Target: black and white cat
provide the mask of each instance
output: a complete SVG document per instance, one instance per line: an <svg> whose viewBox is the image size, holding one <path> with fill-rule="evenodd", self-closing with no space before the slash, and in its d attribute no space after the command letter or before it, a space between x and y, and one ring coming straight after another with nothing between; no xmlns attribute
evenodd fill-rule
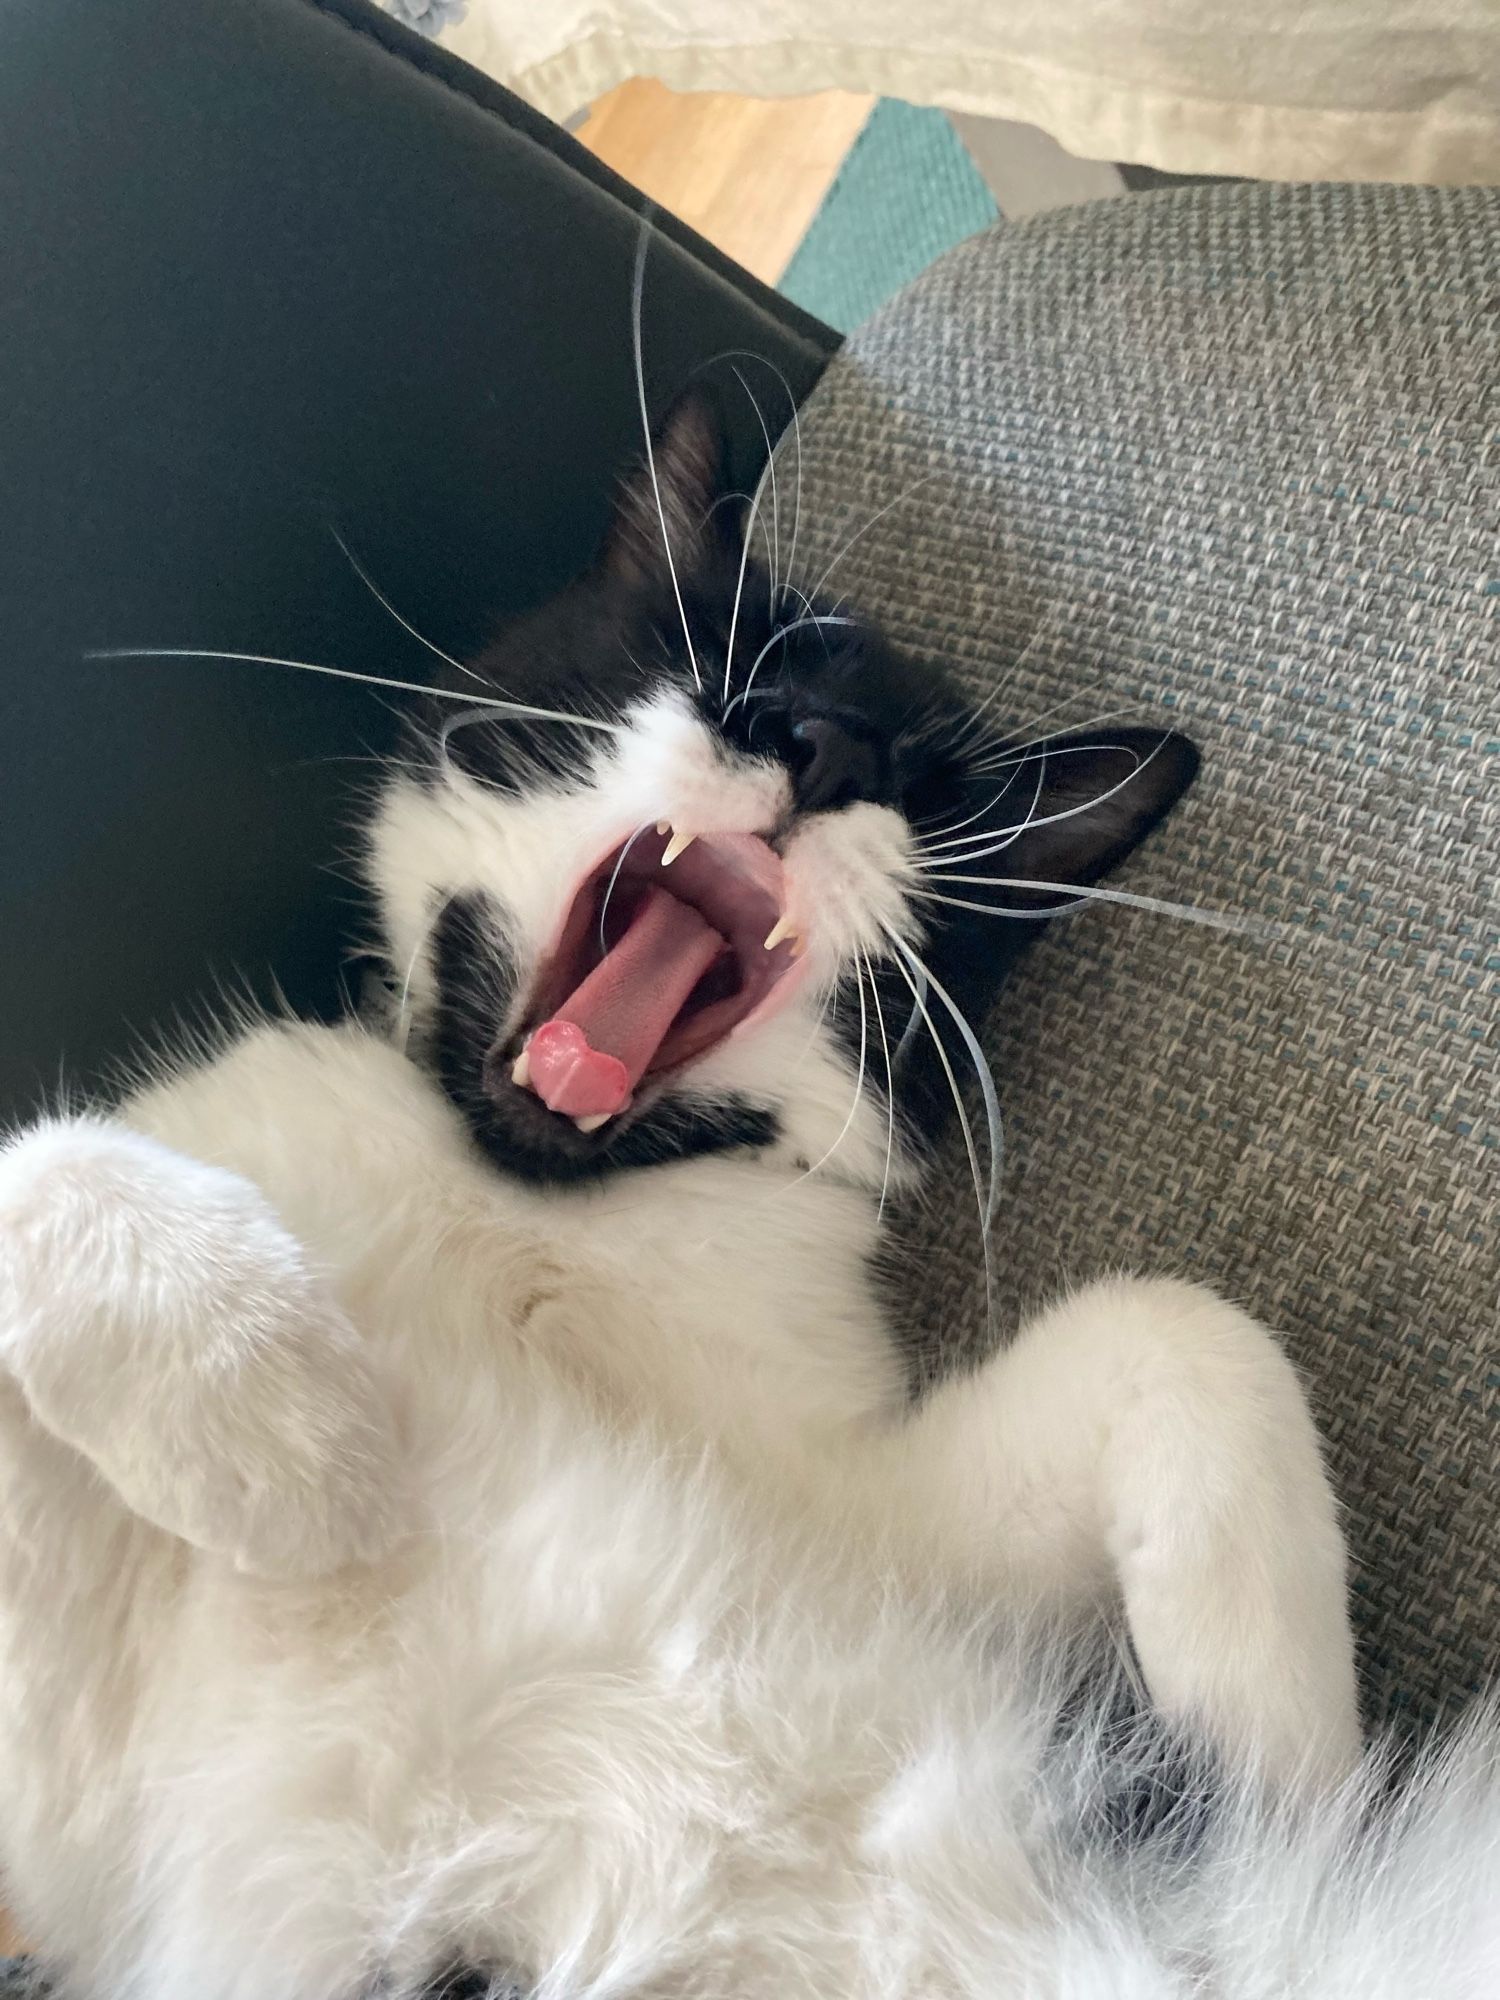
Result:
<svg viewBox="0 0 1500 2000"><path fill-rule="evenodd" d="M1500 1992L1500 1905L1484 1858L1500 1831L1482 1740L1452 1783L1356 1854L1362 1793L1342 1543L1308 1410L1273 1338L1196 1286L1120 1278L1060 1301L990 1364L911 1405L874 1269L885 1190L912 1182L964 1045L952 1011L973 1009L1055 903L1036 884L1094 882L1164 816L1196 770L1190 744L1146 731L1018 743L847 613L793 598L747 556L718 499L718 437L704 404L687 402L627 490L597 569L481 661L474 702L414 739L373 814L368 850L402 1008L398 1033L264 1023L102 1116L39 1123L0 1151L0 1824L7 1894L67 1993L99 2000L344 2000L419 1992L461 1965L553 2000L1100 2000L1100 1996L1451 1996ZM1119 1775L1109 1715L1071 1682L1069 1637L1120 1612L1153 1709L1220 1774L1226 1803L1192 1837L1121 1844L1101 1806Z"/></svg>

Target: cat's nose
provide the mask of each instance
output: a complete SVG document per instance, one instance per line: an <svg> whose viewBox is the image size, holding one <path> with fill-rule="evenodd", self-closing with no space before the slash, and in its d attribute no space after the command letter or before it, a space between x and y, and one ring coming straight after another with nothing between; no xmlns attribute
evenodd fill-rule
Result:
<svg viewBox="0 0 1500 2000"><path fill-rule="evenodd" d="M797 721L791 728L794 794L797 806L804 811L826 811L879 795L882 773L881 759L875 741L832 717L813 717Z"/></svg>

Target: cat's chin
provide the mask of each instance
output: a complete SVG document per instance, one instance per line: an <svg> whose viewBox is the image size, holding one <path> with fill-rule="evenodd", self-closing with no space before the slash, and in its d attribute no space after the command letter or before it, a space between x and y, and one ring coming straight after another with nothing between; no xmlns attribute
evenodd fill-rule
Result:
<svg viewBox="0 0 1500 2000"><path fill-rule="evenodd" d="M515 1178L544 1185L595 1183L619 1173L722 1152L763 1149L774 1145L781 1136L781 1121L771 1107L734 1092L707 1093L676 1086L670 1078L641 1092L627 1111L591 1131L580 1130L573 1120L549 1110L535 1094L512 1084L475 1090L444 1076L445 1089L463 1115L472 1139L496 1166Z"/></svg>
<svg viewBox="0 0 1500 2000"><path fill-rule="evenodd" d="M753 833L709 833L688 838L664 823L638 830L611 848L578 885L534 981L521 1021L493 1043L482 1062L482 1089L496 1110L540 1141L550 1134L565 1146L586 1141L586 1158L609 1146L618 1128L639 1122L692 1067L736 1033L748 1032L790 998L805 970L804 939L788 914L784 870L774 847Z"/></svg>

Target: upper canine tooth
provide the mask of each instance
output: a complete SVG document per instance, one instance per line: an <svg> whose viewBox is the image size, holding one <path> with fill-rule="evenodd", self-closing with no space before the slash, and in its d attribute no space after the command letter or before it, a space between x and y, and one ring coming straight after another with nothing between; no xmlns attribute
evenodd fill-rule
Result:
<svg viewBox="0 0 1500 2000"><path fill-rule="evenodd" d="M512 1083L524 1089L530 1082L530 1068L528 1052L524 1047L513 1063L511 1074Z"/></svg>
<svg viewBox="0 0 1500 2000"><path fill-rule="evenodd" d="M656 833L660 836L668 836L672 831L671 821L663 819L656 823Z"/></svg>
<svg viewBox="0 0 1500 2000"><path fill-rule="evenodd" d="M799 929L784 913L778 920L764 942L764 950L769 951L774 950L778 945L790 939L800 947L802 941Z"/></svg>
<svg viewBox="0 0 1500 2000"><path fill-rule="evenodd" d="M679 857L692 843L697 836L677 831L672 833L661 858L661 865L665 867Z"/></svg>

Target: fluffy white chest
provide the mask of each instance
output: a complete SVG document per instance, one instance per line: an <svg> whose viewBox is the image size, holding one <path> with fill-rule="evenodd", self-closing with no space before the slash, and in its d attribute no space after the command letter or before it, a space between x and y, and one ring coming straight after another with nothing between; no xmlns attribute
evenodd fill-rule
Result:
<svg viewBox="0 0 1500 2000"><path fill-rule="evenodd" d="M315 1256L359 1328L389 1350L408 1409L440 1425L462 1412L484 1381L510 1373L514 1347L592 1396L602 1415L718 1441L749 1468L824 1445L827 1433L900 1409L904 1381L866 1268L876 1233L869 1194L809 1178L793 1163L778 1171L730 1158L671 1165L598 1188L536 1192L504 1179L474 1151L457 1117L418 1072L386 1044L351 1029L257 1032L219 1063L145 1094L129 1111L131 1124L181 1151L240 1173L263 1191L292 1234Z"/></svg>

